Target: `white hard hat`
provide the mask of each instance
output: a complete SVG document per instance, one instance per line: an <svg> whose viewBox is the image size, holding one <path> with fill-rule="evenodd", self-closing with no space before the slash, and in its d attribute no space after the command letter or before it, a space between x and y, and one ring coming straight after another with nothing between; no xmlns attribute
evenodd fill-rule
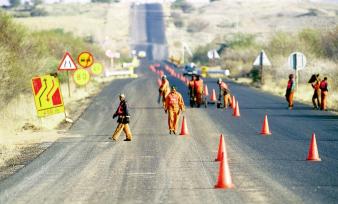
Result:
<svg viewBox="0 0 338 204"><path fill-rule="evenodd" d="M220 77L217 82L219 85L222 81L222 79Z"/></svg>
<svg viewBox="0 0 338 204"><path fill-rule="evenodd" d="M120 93L119 97L124 98L125 98L125 94L121 93Z"/></svg>
<svg viewBox="0 0 338 204"><path fill-rule="evenodd" d="M165 74L164 76L163 74L162 79L166 79L167 78Z"/></svg>

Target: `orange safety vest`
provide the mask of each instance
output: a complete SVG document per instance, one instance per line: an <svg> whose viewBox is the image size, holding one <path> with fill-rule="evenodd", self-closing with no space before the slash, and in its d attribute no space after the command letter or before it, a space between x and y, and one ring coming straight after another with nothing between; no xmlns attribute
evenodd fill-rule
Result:
<svg viewBox="0 0 338 204"><path fill-rule="evenodd" d="M201 80L197 80L194 82L194 86L195 90L201 93L203 90L203 80L199 79Z"/></svg>
<svg viewBox="0 0 338 204"><path fill-rule="evenodd" d="M184 108L184 104L183 99L181 95L182 94L180 94L176 92L171 92L166 98L166 109L182 109Z"/></svg>

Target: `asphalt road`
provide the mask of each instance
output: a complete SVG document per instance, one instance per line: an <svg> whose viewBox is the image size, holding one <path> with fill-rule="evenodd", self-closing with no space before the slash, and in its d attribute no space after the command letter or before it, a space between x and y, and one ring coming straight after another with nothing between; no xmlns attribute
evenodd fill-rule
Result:
<svg viewBox="0 0 338 204"><path fill-rule="evenodd" d="M294 110L288 111L284 98L270 95L248 87L229 82L231 90L239 101L241 117L235 119L229 110L223 111L211 105L207 108L193 109L187 108L186 115L190 136L168 135L166 116L157 103L157 75L149 71L147 67L150 61L165 56L167 51L154 51L138 70L139 79L115 80L100 93L70 130L67 137L60 139L37 158L17 173L0 183L0 203L338 203L338 117L328 112L314 111L308 106L296 102ZM109 139L117 123L112 120L112 102L115 109L118 103L118 95L121 91L126 94L131 114L131 127L134 137L132 142L123 142L124 134L117 143ZM219 164L213 161L216 156L220 133L225 135L231 173L235 188L230 190L217 190L213 188L216 182ZM316 133L319 152L322 162L305 162L312 131ZM272 135L266 137L259 134L265 112L269 117L269 123ZM170 83L178 86L178 90L184 95L187 104L187 90L184 84L175 78L169 77ZM145 20L146 29L158 18L152 19L146 11L145 18L136 17L136 22ZM134 9L156 10L160 12L160 6L156 4L140 5ZM136 41L141 43L134 46L152 50L152 44ZM209 89L216 88L215 80L206 79ZM163 36L155 44L165 45L164 33L151 36ZM140 29L139 39L144 38ZM156 29L152 32L164 32ZM150 38L147 33L147 43Z"/></svg>

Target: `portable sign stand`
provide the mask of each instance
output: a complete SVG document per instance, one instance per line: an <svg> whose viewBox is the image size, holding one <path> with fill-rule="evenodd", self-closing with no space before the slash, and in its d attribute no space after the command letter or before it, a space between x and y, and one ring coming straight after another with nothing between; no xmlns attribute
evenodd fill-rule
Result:
<svg viewBox="0 0 338 204"><path fill-rule="evenodd" d="M61 113L65 111L59 80L56 73L46 75L33 77L31 81L34 100L37 112L37 116L40 118L55 114Z"/></svg>
<svg viewBox="0 0 338 204"><path fill-rule="evenodd" d="M291 53L288 59L289 64L290 68L294 70L295 71L296 85L296 90L298 90L299 78L299 70L301 70L305 68L307 60L304 54L299 52L294 52L292 53Z"/></svg>
<svg viewBox="0 0 338 204"><path fill-rule="evenodd" d="M263 49L258 56L256 58L253 64L253 66L258 66L260 67L261 77L261 83L263 86L264 82L264 66L271 66L271 63L268 58Z"/></svg>
<svg viewBox="0 0 338 204"><path fill-rule="evenodd" d="M66 52L61 61L58 67L58 70L61 71L67 71L67 75L68 91L69 97L71 97L70 86L69 71L72 71L77 70L77 67L74 61L69 52Z"/></svg>

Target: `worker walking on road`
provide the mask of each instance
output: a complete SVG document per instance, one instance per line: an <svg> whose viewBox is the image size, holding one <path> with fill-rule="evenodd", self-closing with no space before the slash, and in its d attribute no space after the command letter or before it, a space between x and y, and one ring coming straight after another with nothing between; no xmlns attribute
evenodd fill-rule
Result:
<svg viewBox="0 0 338 204"><path fill-rule="evenodd" d="M163 75L162 78L162 83L159 89L159 97L162 97L162 105L164 109L165 106L165 99L170 92L170 85L168 80L167 79L166 75Z"/></svg>
<svg viewBox="0 0 338 204"><path fill-rule="evenodd" d="M113 132L112 139L115 141L117 141L122 131L124 131L126 138L124 141L131 141L132 137L132 134L129 127L129 122L130 116L128 110L127 104L125 99L125 95L123 94L121 94L119 95L120 103L116 111L113 115L113 119L117 117L118 117L118 121L117 119L118 125L114 133Z"/></svg>
<svg viewBox="0 0 338 204"><path fill-rule="evenodd" d="M291 110L293 107L293 98L295 89L294 76L295 75L291 74L290 73L288 82L285 96L288 103L288 108Z"/></svg>
<svg viewBox="0 0 338 204"><path fill-rule="evenodd" d="M321 81L320 85L321 95L321 110L326 111L327 109L327 100L328 88L327 77L323 77L325 78Z"/></svg>
<svg viewBox="0 0 338 204"><path fill-rule="evenodd" d="M200 79L200 75L198 75L197 74L196 79L194 82L194 88L196 100L196 104L198 108L199 108L202 102L203 98L203 89L204 91L203 81L204 80Z"/></svg>
<svg viewBox="0 0 338 204"><path fill-rule="evenodd" d="M312 97L313 109L319 109L321 107L320 102L319 96L320 94L320 83L319 74L315 74L317 75L312 75L311 79L309 81L314 90L313 96Z"/></svg>
<svg viewBox="0 0 338 204"><path fill-rule="evenodd" d="M231 93L229 88L227 84L224 82L223 82L221 78L219 78L217 83L219 86L219 100L220 102L223 95L223 100L225 110L228 106L232 105Z"/></svg>
<svg viewBox="0 0 338 204"><path fill-rule="evenodd" d="M182 96L179 92L176 91L176 87L174 86L172 86L171 91L167 97L166 98L165 109L165 113L169 114L168 115L168 118L169 134L174 133L172 134L176 134L177 127L178 123L179 116L182 111L184 112L185 111L185 107L184 102Z"/></svg>

